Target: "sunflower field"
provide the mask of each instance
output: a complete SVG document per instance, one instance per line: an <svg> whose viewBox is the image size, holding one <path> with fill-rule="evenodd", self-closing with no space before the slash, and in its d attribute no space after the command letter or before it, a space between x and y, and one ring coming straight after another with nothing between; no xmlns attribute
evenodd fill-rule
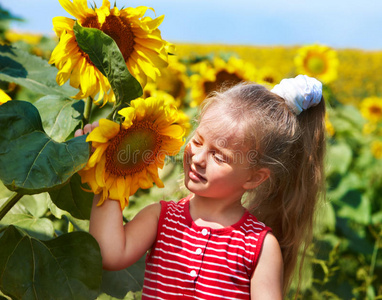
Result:
<svg viewBox="0 0 382 300"><path fill-rule="evenodd" d="M100 206L106 197L119 198L125 223L148 204L162 200L176 200L188 194L182 183L182 154L185 141L194 128L199 105L208 94L224 85L244 81L254 81L271 88L283 79L302 74L318 78L323 84L327 111L326 197L319 206L313 242L300 271L301 279L299 292L296 279L285 299L382 299L382 115L382 51L366 51L354 49L336 49L320 44L279 47L178 44L163 40L160 28L164 16L153 18L147 16L148 7L118 9L105 0L100 8L87 7L86 1L61 0L73 18L53 17L54 37L12 31L11 24L20 20L12 12L0 8L0 299L140 299L145 262L143 258L129 268L119 271L103 271L99 245L89 233L90 210L94 194L101 194ZM128 147L138 155L134 163L121 164L121 157L115 157L116 150ZM97 120L100 126L89 135L75 136L75 131Z"/></svg>

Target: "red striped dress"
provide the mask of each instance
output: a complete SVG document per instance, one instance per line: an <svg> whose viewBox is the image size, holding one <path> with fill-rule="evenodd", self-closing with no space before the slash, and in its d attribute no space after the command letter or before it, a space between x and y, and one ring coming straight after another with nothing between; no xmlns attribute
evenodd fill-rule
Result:
<svg viewBox="0 0 382 300"><path fill-rule="evenodd" d="M265 235L271 229L260 222L252 215L247 210L241 220L229 227L218 229L214 229L207 227L200 227L194 223L189 212L189 202L190 196L177 202L169 202L161 201L161 213L158 225L157 239L146 260L146 267L142 299L250 299L250 279L257 263Z"/></svg>

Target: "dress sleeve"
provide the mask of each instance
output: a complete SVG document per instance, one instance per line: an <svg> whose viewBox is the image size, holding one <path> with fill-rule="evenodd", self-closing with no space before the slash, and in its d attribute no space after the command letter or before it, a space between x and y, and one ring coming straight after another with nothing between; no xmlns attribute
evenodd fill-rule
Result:
<svg viewBox="0 0 382 300"><path fill-rule="evenodd" d="M258 239L256 249L258 249L255 254L255 257L253 263L253 271L254 271L258 263L259 258L263 248L263 245L265 237L269 232L272 232L272 229L269 227L265 227L260 233L258 237Z"/></svg>
<svg viewBox="0 0 382 300"><path fill-rule="evenodd" d="M166 216L167 209L168 203L167 201L161 200L160 202L161 206L161 210L158 222L158 233L163 224L165 216Z"/></svg>

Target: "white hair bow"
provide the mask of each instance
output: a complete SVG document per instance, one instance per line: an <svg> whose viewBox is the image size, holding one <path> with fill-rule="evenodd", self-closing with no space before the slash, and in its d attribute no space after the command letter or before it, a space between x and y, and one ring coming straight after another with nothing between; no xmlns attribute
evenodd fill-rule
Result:
<svg viewBox="0 0 382 300"><path fill-rule="evenodd" d="M321 101L322 95L322 83L316 79L305 75L298 75L297 77L288 79L284 79L270 91L278 95L283 98L290 109L297 115L298 115L304 110L317 105Z"/></svg>

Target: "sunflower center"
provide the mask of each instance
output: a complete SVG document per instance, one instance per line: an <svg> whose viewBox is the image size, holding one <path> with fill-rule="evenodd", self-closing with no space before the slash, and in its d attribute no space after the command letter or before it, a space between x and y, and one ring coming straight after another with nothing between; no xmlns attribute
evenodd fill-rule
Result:
<svg viewBox="0 0 382 300"><path fill-rule="evenodd" d="M235 74L229 73L225 70L221 70L223 71L219 71L216 75L216 79L214 82L208 81L204 82L203 86L204 88L205 94L209 94L210 92L218 90L223 84L235 85L236 84L242 81L242 78L241 78Z"/></svg>
<svg viewBox="0 0 382 300"><path fill-rule="evenodd" d="M316 74L321 74L325 73L326 69L326 65L325 61L321 56L313 55L312 56L308 56L305 62L306 69L310 71L311 73Z"/></svg>
<svg viewBox="0 0 382 300"><path fill-rule="evenodd" d="M378 116L382 116L382 108L378 106L371 106L370 109L370 113L373 115Z"/></svg>
<svg viewBox="0 0 382 300"><path fill-rule="evenodd" d="M127 129L121 129L120 131L112 140L106 151L106 170L112 174L118 176L125 176L140 172L148 165L154 162L161 146L161 136L151 122L143 121L145 122L140 122Z"/></svg>
<svg viewBox="0 0 382 300"><path fill-rule="evenodd" d="M119 16L109 15L101 26L96 16L89 17L83 22L82 27L95 28L100 30L111 37L115 41L119 48L126 62L134 50L135 41L134 40L135 37L128 19L117 17Z"/></svg>
<svg viewBox="0 0 382 300"><path fill-rule="evenodd" d="M272 84L276 81L275 80L272 76L268 75L266 76L264 76L263 79L264 81Z"/></svg>
<svg viewBox="0 0 382 300"><path fill-rule="evenodd" d="M164 90L175 98L181 98L185 96L186 94L186 88L184 83L181 79L176 77L170 74L164 78L158 78L157 83L158 89L160 90Z"/></svg>
<svg viewBox="0 0 382 300"><path fill-rule="evenodd" d="M123 56L125 61L127 61L134 50L135 41L134 40L135 37L128 19L119 17L112 15L108 15L106 19L101 28L102 31L112 37L117 44Z"/></svg>

